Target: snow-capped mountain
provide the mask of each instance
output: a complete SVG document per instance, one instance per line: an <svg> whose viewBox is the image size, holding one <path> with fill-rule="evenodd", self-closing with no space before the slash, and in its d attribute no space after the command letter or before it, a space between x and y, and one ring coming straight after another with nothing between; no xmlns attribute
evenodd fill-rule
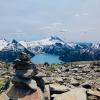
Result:
<svg viewBox="0 0 100 100"><path fill-rule="evenodd" d="M0 51L5 48L8 44L8 41L4 40L6 39L1 39L0 42Z"/></svg>
<svg viewBox="0 0 100 100"><path fill-rule="evenodd" d="M91 46L91 48L95 48L96 49L100 48L100 44L98 43L93 43Z"/></svg>
<svg viewBox="0 0 100 100"><path fill-rule="evenodd" d="M28 48L29 47L33 47L33 48L37 46L43 46L50 45L54 45L55 43L59 43L64 44L64 40L63 42L60 38L51 36L51 37L44 39L41 40L28 42L24 41L22 41L18 42L24 46L24 47Z"/></svg>
<svg viewBox="0 0 100 100"><path fill-rule="evenodd" d="M34 41L29 42L23 41L18 42L25 47L30 51L34 53L38 53L43 51L42 50L46 47L51 46L53 45L53 46L58 43L64 45L65 45L65 42L58 37L56 36L52 36L50 37L45 39Z"/></svg>
<svg viewBox="0 0 100 100"><path fill-rule="evenodd" d="M88 60L96 60L100 59L100 43L89 43L83 42L85 43L77 42L66 42L59 38L60 37L55 36L51 36L51 37L41 40L29 42L24 41L20 41L20 45L21 44L24 46L30 51L36 54L41 53L53 54L54 56L54 54L59 56L60 59L66 62L67 61L73 61Z"/></svg>
<svg viewBox="0 0 100 100"><path fill-rule="evenodd" d="M16 59L20 52L24 51L25 52L31 55L32 56L34 56L34 54L45 53L49 54L58 55L60 59L66 62L67 61L71 61L88 60L95 60L99 59L100 61L100 43L88 43L67 42L63 41L63 40L56 36L51 36L51 37L40 40L35 41L31 41L27 42L28 41L22 41L18 42L15 40L14 40L11 42L9 42L4 39L0 40L0 59L13 61L15 59Z"/></svg>
<svg viewBox="0 0 100 100"><path fill-rule="evenodd" d="M11 41L13 42L8 42L8 43L0 52L0 60L8 61L12 61L16 59L18 57L21 52L25 52L31 56L34 56L34 54L30 52L23 46L15 40Z"/></svg>
<svg viewBox="0 0 100 100"><path fill-rule="evenodd" d="M74 50L77 49L85 49L90 47L91 46L93 45L90 43L81 43L71 42L67 42L67 43L58 37L56 36L51 36L51 37L40 40L27 42L28 41L19 41L21 42L18 42L30 51L36 54L39 53L44 52L48 53L46 52L50 53L48 52L52 52L52 53L57 51L58 53L58 50L60 54L61 48L63 52L65 49L73 50L74 48Z"/></svg>
<svg viewBox="0 0 100 100"><path fill-rule="evenodd" d="M20 44L20 43L15 40L14 40L10 43L9 41L8 45L3 48L4 51L7 51L5 50L10 51L8 50L17 51L22 51L20 50L24 51L22 50L26 48Z"/></svg>

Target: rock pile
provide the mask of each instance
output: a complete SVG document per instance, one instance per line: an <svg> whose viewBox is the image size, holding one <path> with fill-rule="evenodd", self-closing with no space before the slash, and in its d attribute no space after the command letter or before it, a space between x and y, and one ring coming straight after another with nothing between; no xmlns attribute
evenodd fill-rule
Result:
<svg viewBox="0 0 100 100"><path fill-rule="evenodd" d="M19 58L20 59L18 59L14 62L14 66L13 66L15 70L15 74L13 78L12 79L12 83L11 85L5 93L6 96L11 100L33 100L30 98L34 98L36 100L43 100L45 99L45 95L43 94L44 92L45 86L46 85L42 84L44 81L43 82L42 78L38 77L35 77L37 74L36 66L32 63L27 55L27 54L22 52ZM1 100L2 97L2 100L7 100L9 99L4 99L2 95L0 99ZM42 81L41 83L41 79Z"/></svg>
<svg viewBox="0 0 100 100"><path fill-rule="evenodd" d="M52 100L100 100L100 76L99 78L100 73L99 70L100 66L94 65L90 63L86 64L71 64L73 65L68 64L52 65L47 66L43 65L38 65L40 66L42 66L38 69L45 73L47 77L45 77L43 78L45 82L45 84L49 84L50 87L51 97Z"/></svg>
<svg viewBox="0 0 100 100"><path fill-rule="evenodd" d="M24 83L23 86L26 87L30 88L32 91L36 91L36 88L33 86L39 87L45 94L46 99L45 97L43 100L100 100L100 65L96 64L87 63L83 63L67 64L50 64L52 65L47 64L47 63L43 65L44 64L36 65L36 67L38 70L39 71L35 70L35 65L33 66L29 59L26 56L27 60L23 59L22 59L23 57L17 60L16 60L14 65L15 71L15 76L13 79L13 84L15 84L17 86L21 85L17 82L16 84L16 80L19 80L23 83L20 84ZM32 80L30 79L35 80L33 83L37 85L29 85L28 80ZM21 66L27 66L23 68L26 71L22 71L23 70ZM46 86L46 90L49 92L45 92L45 88ZM43 79L42 81L41 77L42 75ZM24 62L22 63L20 65L20 62ZM30 69L31 69L31 71L27 70ZM22 90L25 91L25 90L26 89ZM17 77L18 79L15 78ZM2 100L1 98L0 100ZM38 100L40 100L39 98ZM21 70L21 73L20 71ZM20 76L20 79L19 78Z"/></svg>

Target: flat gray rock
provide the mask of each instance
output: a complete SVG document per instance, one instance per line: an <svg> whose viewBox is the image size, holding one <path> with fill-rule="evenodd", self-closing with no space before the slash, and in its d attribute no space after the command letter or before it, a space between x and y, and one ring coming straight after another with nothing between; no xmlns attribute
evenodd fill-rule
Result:
<svg viewBox="0 0 100 100"><path fill-rule="evenodd" d="M72 89L71 91L61 94L57 95L53 95L54 99L55 100L87 100L86 90L82 88L75 88L77 89Z"/></svg>

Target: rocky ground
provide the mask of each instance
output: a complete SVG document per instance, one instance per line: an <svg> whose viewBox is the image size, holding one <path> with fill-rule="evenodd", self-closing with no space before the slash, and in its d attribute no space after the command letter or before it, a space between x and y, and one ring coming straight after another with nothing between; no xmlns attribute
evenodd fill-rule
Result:
<svg viewBox="0 0 100 100"><path fill-rule="evenodd" d="M45 86L49 89L47 90L50 91L50 100L100 100L100 62L98 61L94 61L96 62L88 62L83 63L79 62L74 63L62 64L54 64L50 65L47 63L40 65L36 65L39 73L43 78L45 82ZM6 64L1 62L0 65L0 92L1 92L5 91L8 87L9 81L11 76L14 74L12 70L13 70L10 64Z"/></svg>

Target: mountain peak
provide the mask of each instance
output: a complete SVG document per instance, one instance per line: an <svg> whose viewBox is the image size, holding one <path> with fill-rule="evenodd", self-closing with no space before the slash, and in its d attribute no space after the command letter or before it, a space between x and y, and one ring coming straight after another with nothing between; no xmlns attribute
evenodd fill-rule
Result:
<svg viewBox="0 0 100 100"><path fill-rule="evenodd" d="M17 44L18 42L14 39L13 38L12 43L13 43Z"/></svg>
<svg viewBox="0 0 100 100"><path fill-rule="evenodd" d="M50 40L57 40L63 42L64 42L62 39L55 35L53 36L52 37L51 35Z"/></svg>

